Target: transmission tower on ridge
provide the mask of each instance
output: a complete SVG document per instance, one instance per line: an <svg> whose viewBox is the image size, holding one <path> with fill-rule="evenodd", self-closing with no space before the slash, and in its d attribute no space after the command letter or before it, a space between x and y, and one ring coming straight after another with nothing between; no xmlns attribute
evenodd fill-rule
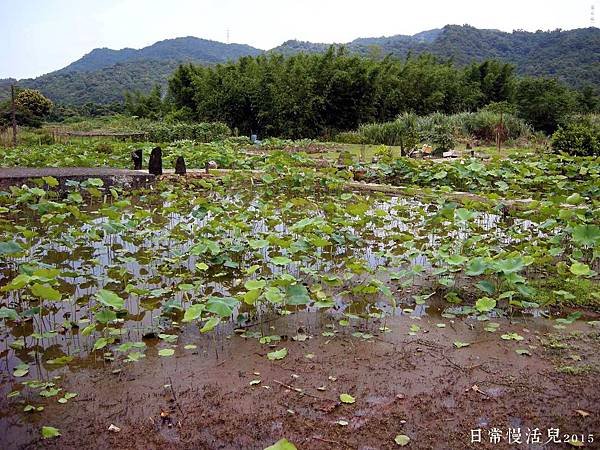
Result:
<svg viewBox="0 0 600 450"><path fill-rule="evenodd" d="M591 27L595 27L595 6L593 3L591 6L591 13L590 17Z"/></svg>

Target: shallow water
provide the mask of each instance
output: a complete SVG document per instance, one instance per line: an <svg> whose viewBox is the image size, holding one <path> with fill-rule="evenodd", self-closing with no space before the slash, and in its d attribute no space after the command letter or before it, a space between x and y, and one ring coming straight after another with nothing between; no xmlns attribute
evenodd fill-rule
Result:
<svg viewBox="0 0 600 450"><path fill-rule="evenodd" d="M444 216L441 206L398 197L368 198L360 201L368 204L367 216L358 218L330 212L342 203L346 208L356 200L340 202L332 197L299 198L282 196L267 200L253 193L221 194L201 192L184 203L170 199L167 195L143 197L132 205L111 209L110 205L94 203L81 209L91 215L89 220L68 219L61 223L51 224L28 212L18 218L18 223L34 233L28 257L18 259L8 258L0 261L0 284L6 284L28 265L60 269L59 289L63 296L62 302L46 302L42 310L36 310L40 302L20 290L3 293L4 305L15 306L29 318L0 328L1 370L6 376L21 362L31 363L31 376L48 377L53 367L44 362L67 354L86 362L99 332L84 337L80 331L88 325L98 304L94 297L99 288L110 289L125 299L126 315L120 315L116 327L120 342L138 342L150 334L176 334L184 310L198 298L213 295L228 297L245 292L243 281L257 277L243 271L256 263L262 278L269 279L288 274L310 286L321 284L326 297L333 300L332 314L339 318L345 313L366 319L380 315L440 316L448 305L435 296L424 304L414 304L413 295L430 289L432 265L441 266L429 256L443 247L460 251L462 246L475 244L472 237L477 236L499 249L544 234L535 223L524 220L505 222L497 215L480 212L469 226L465 223L455 226L450 218ZM268 320L276 314L272 305L250 306L242 303L233 310L230 327ZM394 301L380 290L359 294L348 293L352 288L376 280L389 291ZM277 241L268 248L250 250L246 240L268 237L276 237ZM306 217L321 219L310 233L299 232L293 226ZM196 256L193 248L210 242L218 242L221 250L212 255L210 250ZM273 264L271 259L278 254L287 254L296 260L284 265ZM336 278L334 287L314 279L325 274ZM146 291L143 295L128 294L125 290L127 284ZM195 269L196 263L207 261L210 267L205 271ZM309 240L321 238L328 243L316 246ZM410 239L415 242L407 247L398 245ZM285 308L291 313L305 306ZM98 354L91 359L97 363L102 357ZM348 269L350 263L357 263L357 269ZM34 332L41 334L37 339L30 336ZM23 344L15 349L15 341Z"/></svg>

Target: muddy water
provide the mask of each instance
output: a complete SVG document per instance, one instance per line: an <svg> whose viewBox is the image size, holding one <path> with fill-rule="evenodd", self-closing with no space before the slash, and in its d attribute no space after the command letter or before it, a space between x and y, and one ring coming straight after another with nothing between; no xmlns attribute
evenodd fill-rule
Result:
<svg viewBox="0 0 600 450"><path fill-rule="evenodd" d="M204 214L197 208L174 212L169 203L145 205L152 215L142 226L132 223L136 210L118 211L118 221L100 215L85 223L68 223L46 235L48 227L34 220L19 221L41 236L32 247L28 259L0 261L0 285L11 281L23 264L47 265L61 269L60 286L64 301L47 304L38 312L39 303L17 291L3 294L6 306L20 305L21 310L33 309L28 319L2 326L0 334L2 397L15 390L24 392L3 405L2 431L8 441L26 443L33 426L59 412L66 427L72 426L70 411L82 412L56 403L56 397L43 399L20 383L32 379L54 382L66 391L78 392L80 399L70 401L78 406L88 395L94 398L93 408L100 408L110 397L109 413L120 415L115 409L124 398L142 404L139 414L126 409L125 416L139 421L156 409L156 403L145 405L147 389L160 393L169 378L186 379L182 372L208 371L218 385L223 372L214 369L224 362L233 372L249 360L263 366L268 349L258 343L258 336L279 335L284 345L293 347L334 342L333 360L343 365L343 354L358 345L367 349L413 341L417 335L438 336L437 344L452 348L452 340L479 342L493 356L499 341L498 335L483 331L483 324L472 318L449 318L448 304L433 296L424 304L415 304L412 296L430 288L429 275L432 263L425 253L453 241L458 247L475 232L486 236L487 241L502 246L543 233L530 221L513 221L509 234L497 215L479 214L473 227L451 227L439 214L439 209L404 199L377 200L371 208L370 221L339 223L339 241L313 252L290 227L305 216L332 219L322 210L274 212L272 217L263 218L261 201L241 196L217 200L228 205L228 215L243 224L218 223L211 212ZM288 306L289 315L282 318L270 307L256 308L243 304L235 309L231 320L208 336L199 334L197 325L181 326L182 311L196 298L210 295L231 296L244 291L244 280L249 277L241 270L257 263L264 278L288 273L310 285L311 273L343 276L350 262L362 262L367 269L338 286L324 288L335 306L325 311ZM110 289L125 298L127 313L115 327L119 332L115 344L143 341L145 357L137 362L124 362L122 355L108 350L91 352L99 333L84 337L80 331L93 320L94 296L99 288ZM268 262L279 253L266 249L250 250L243 242L245 233L255 239L270 233L292 239L303 261L282 266ZM195 269L196 262L208 261L209 257L189 255L190 249L198 243L198 237L214 235L214 227L221 227L217 234L231 265L216 263L201 276ZM378 292L352 297L343 291L375 277L390 289L397 305ZM397 266L389 255L401 257L406 249L397 250L393 236L410 234L419 242L420 250ZM421 266L426 271L412 276L409 287L402 287L390 274ZM540 335L554 331L550 322L525 318L527 331ZM47 406L47 412L13 415L29 402ZM27 375L16 379L11 373L23 361L31 367ZM74 357L68 366L54 366L47 361L64 356ZM175 358L157 357L158 349L174 346ZM125 294L127 284L150 291L140 296ZM179 286L201 277L202 281L191 291L180 291ZM182 439L170 427L160 433L164 439ZM156 338L160 333L173 335L176 346ZM501 318L492 319L508 329L516 326ZM372 405L387 403L372 392ZM190 342L198 348L188 352L182 347ZM311 335L309 344L293 336ZM240 327L245 330L243 337L233 332ZM349 326L341 326L339 320L349 320ZM17 424L25 417L26 423L22 428ZM43 335L37 339L30 336L33 332ZM420 329L421 323L429 324L427 329ZM129 381L146 380L138 385Z"/></svg>
<svg viewBox="0 0 600 450"><path fill-rule="evenodd" d="M52 444L58 448L213 448L261 449L285 436L301 448L394 448L393 437L400 432L410 435L414 448L466 448L471 427L542 427L559 426L568 432L596 432L598 391L590 385L590 375L570 378L557 372L557 360L574 350L590 366L598 363L597 344L583 337L597 335L597 327L579 321L562 330L554 328L555 322L543 319L497 320L500 328L495 333L484 331L484 323L471 319L451 319L415 314L381 320L353 321L350 327L341 327L336 316L329 312L303 312L244 329L243 336L230 323L211 336L199 334L197 327L189 326L180 332L174 357L163 358L156 354L163 345L157 340L147 340L146 358L136 363L102 360L90 355L70 367L51 371L52 378L65 390L79 395L64 406L23 390L24 403L46 406L42 413L22 414L18 402L8 402L3 395L0 437L6 448L36 448L40 443L37 433L41 425L51 425L61 429L62 437ZM266 353L284 347L289 351L282 361L268 361ZM262 346L253 335L278 335L282 341ZM349 393L357 399L354 405L341 405L338 398L341 393ZM570 414L574 408L592 412L590 421ZM507 341L500 338L501 334L518 333L523 341ZM543 342L560 342L569 346L569 350L558 350ZM107 429L111 423L121 428L121 434L110 433ZM2 390L20 389L18 383L6 383ZM518 356L515 349L529 349L531 356ZM458 349L452 343L460 340L470 346ZM573 342L566 340L575 333L579 338ZM336 424L340 420L348 422L346 426ZM560 403L569 397L569 406ZM192 343L196 349L183 349Z"/></svg>
<svg viewBox="0 0 600 450"><path fill-rule="evenodd" d="M7 374L23 361L34 362L27 354L31 348L42 349L42 361L66 355L84 358L97 338L81 336L79 330L87 325L95 292L101 287L113 290L126 298L127 315L120 327L122 341L138 341L148 333L158 333L171 327L171 320L181 319L181 309L190 304L191 296L177 289L203 257L188 255L195 242L194 237L214 221L212 212L203 215L191 208L186 214L171 212L167 215L155 214L148 229L131 228L132 213L123 212L116 231L114 222L102 216L80 226L74 224L55 236L40 239L31 249L33 257L0 264L0 283L5 284L16 275L20 264L34 263L62 269L60 290L69 300L53 304L31 320L3 328L0 342L3 349L2 371ZM302 265L295 262L283 267L268 263L270 256L268 249L242 252L237 265L249 265L258 258L263 274L275 276L286 272L300 279L306 278L307 269L319 273L342 274L349 257L357 261L363 261L370 270L384 268L393 272L407 267L389 267L389 252L394 245L387 238L398 233L421 233L425 248L436 249L444 238L463 241L470 236L467 227L444 231L444 223L430 226L438 211L435 207L402 198L393 197L375 201L370 214L385 211L385 219L376 220L361 229L348 225L346 234L354 240L340 245L329 246L304 256ZM232 196L217 200L235 210L243 210L248 203L250 236L259 236L272 233L282 236L295 236L290 227L299 217L293 214L284 221L274 221L260 217L260 202L241 196ZM350 300L331 289L337 310L362 315L381 312L402 314L402 308L392 308L388 299L378 294ZM243 290L239 269L227 271L216 269L210 271L195 295L234 295ZM531 222L517 221L512 224L513 236L507 236L498 225L500 217L482 212L476 220L474 229L493 234L500 245L520 234L538 233ZM427 286L427 281L413 277L413 288L398 290L398 294L410 301L412 291ZM250 307L235 311L233 321L244 323L256 314ZM125 283L151 292L143 297L122 295ZM9 305L28 301L18 292L4 293L4 302ZM426 255L420 254L409 260L410 264L430 268L430 263ZM151 204L149 210L170 211L171 203ZM45 227L31 219L26 225L43 235ZM394 283L384 271L376 275L394 289ZM16 350L10 346L16 338L24 342L24 349ZM415 305L416 314L426 315L427 306ZM45 335L40 339L26 338L34 330ZM38 375L48 376L45 365L37 365ZM225 232L224 239L236 239L235 232ZM314 217L326 218L326 212L315 210ZM368 277L359 275L352 281L356 284ZM79 326L69 331L69 323Z"/></svg>

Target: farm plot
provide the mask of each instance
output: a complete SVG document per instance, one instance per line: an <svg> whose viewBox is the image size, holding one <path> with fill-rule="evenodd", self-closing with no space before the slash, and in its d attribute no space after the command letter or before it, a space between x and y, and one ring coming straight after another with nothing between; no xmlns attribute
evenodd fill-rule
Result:
<svg viewBox="0 0 600 450"><path fill-rule="evenodd" d="M44 445L67 448L85 445L130 448L265 448L284 437L301 448L393 448L408 442L420 449L471 445L471 429L516 428L545 430L561 427L561 440L589 443L589 434L598 429L598 393L593 384L598 372L598 252L600 237L597 206L584 195L571 193L522 210L499 210L475 203L459 204L440 193L427 199L365 195L339 190L345 181L297 169L270 172L254 185L238 178L161 183L130 195L91 179L61 198L52 192L53 179L46 179L37 187L14 188L0 197L0 253L2 376L2 441L13 447L33 448Z"/></svg>

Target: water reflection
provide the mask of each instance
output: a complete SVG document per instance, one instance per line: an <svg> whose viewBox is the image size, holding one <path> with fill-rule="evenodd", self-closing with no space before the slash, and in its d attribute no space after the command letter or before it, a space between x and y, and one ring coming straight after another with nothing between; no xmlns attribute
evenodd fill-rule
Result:
<svg viewBox="0 0 600 450"><path fill-rule="evenodd" d="M310 286L318 282L318 277L328 274L341 280L335 287L324 284L324 292L335 302L330 314L346 313L361 316L384 313L420 317L431 313L440 314L441 308L412 303L409 289L402 288L400 281L410 279L412 287L441 263L430 258L442 245L460 249L475 234L500 247L543 235L537 224L524 220L513 220L508 231L497 214L477 213L471 224L456 222L445 216L444 205L427 205L415 200L397 197L373 199L365 217L342 214L334 205L320 206L337 199L309 198L295 201L303 205L295 208L289 206L289 198L282 197L270 203L249 192L221 196L212 192L200 206L176 204L167 201L136 205L120 210L88 208L92 219L82 223L74 219L55 226L30 217L24 218L28 228L40 237L31 248L27 258L0 261L0 283L7 284L24 264L59 268L62 301L48 304L39 312L39 303L18 290L4 293L4 304L29 312L29 319L2 328L2 372L9 373L22 361L36 363L38 375L53 368L46 361L65 355L84 358L89 354L99 333L83 337L81 329L93 322L94 295L101 288L113 290L124 298L127 314L121 315L116 326L122 342L139 341L146 335L171 329L194 299L211 295L232 296L244 291L244 279L256 277L245 273L246 268L257 264L262 277L270 279L289 274ZM242 303L234 312L232 320L237 323L272 312L272 307L254 308ZM374 277L391 291L394 302L380 290L362 295L348 293L352 287L370 283ZM298 221L306 218L325 219L308 232L298 229ZM264 239L270 236L275 245L250 249L247 239ZM195 252L194 248L204 242L219 243L220 252ZM283 253L296 260L285 265L271 263L271 258ZM196 263L209 262L207 271L197 270ZM419 265L425 270L416 274L405 273ZM350 260L363 269L349 269ZM404 272L394 279L389 273ZM37 338L30 336L34 331L42 335ZM207 204L220 206L211 210ZM290 307L291 312L304 308ZM351 280L343 277L352 272Z"/></svg>

